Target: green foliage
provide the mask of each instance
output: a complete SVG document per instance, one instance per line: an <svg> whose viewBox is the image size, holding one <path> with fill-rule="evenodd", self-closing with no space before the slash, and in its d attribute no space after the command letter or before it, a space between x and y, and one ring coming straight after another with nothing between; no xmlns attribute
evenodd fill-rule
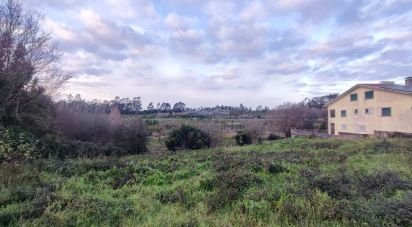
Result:
<svg viewBox="0 0 412 227"><path fill-rule="evenodd" d="M60 137L52 135L46 135L40 139L43 148L42 157L47 158L57 158L61 159L72 158L94 158L104 156L121 156L129 154L128 150L121 149L121 148L110 143L103 145L97 144L92 142L88 142L77 140L65 140Z"/></svg>
<svg viewBox="0 0 412 227"><path fill-rule="evenodd" d="M358 197L371 198L379 193L387 196L391 196L398 190L412 190L412 183L401 179L398 174L390 171L376 173L369 175L358 174L354 176L351 176L339 169L340 173L332 176L326 176L315 179L309 179L311 185L326 193L333 198L338 199L350 199L354 197Z"/></svg>
<svg viewBox="0 0 412 227"><path fill-rule="evenodd" d="M183 189L180 188L175 191L161 191L157 193L156 193L155 197L162 203L164 204L169 203L175 203L179 202L183 204L187 203L187 199L183 190Z"/></svg>
<svg viewBox="0 0 412 227"><path fill-rule="evenodd" d="M195 150L210 147L211 143L211 136L206 133L198 129L191 126L183 125L178 129L174 130L170 134L166 142L166 145L169 150L175 151L178 149L188 149Z"/></svg>
<svg viewBox="0 0 412 227"><path fill-rule="evenodd" d="M150 154L121 157L111 156L105 157L57 160L49 159L38 159L25 163L5 163L0 166L0 225L23 226L361 226L411 226L412 188L411 149L412 139L387 139L384 150L382 146L383 140L374 139L358 140L348 140L295 138L263 143L259 145L239 146L156 155Z"/></svg>
<svg viewBox="0 0 412 227"><path fill-rule="evenodd" d="M284 167L282 165L269 163L266 168L269 173L274 174L280 173L287 172L287 169Z"/></svg>
<svg viewBox="0 0 412 227"><path fill-rule="evenodd" d="M243 132L238 132L235 137L236 143L238 145L242 146L252 144L253 140L253 137L249 132L245 131L241 131Z"/></svg>
<svg viewBox="0 0 412 227"><path fill-rule="evenodd" d="M38 157L42 151L42 147L40 141L36 139L34 135L24 130L19 127L10 127L1 132L0 133L0 161L10 161L21 160L34 159Z"/></svg>
<svg viewBox="0 0 412 227"><path fill-rule="evenodd" d="M210 210L215 211L219 209L223 208L241 197L244 191L253 185L261 182L259 178L253 174L241 169L232 169L228 171L223 171L217 174L215 178L213 183L217 190L208 200L207 203Z"/></svg>

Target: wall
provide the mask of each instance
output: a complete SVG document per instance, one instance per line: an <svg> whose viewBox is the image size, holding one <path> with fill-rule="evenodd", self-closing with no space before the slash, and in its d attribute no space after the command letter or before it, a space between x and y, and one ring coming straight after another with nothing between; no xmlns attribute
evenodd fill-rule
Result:
<svg viewBox="0 0 412 227"><path fill-rule="evenodd" d="M329 138L334 136L327 134L329 133L324 133L320 132L317 130L305 130L291 129L291 135L292 137L309 136L317 137L322 138Z"/></svg>
<svg viewBox="0 0 412 227"><path fill-rule="evenodd" d="M328 111L329 118L328 127L329 132L331 134L330 123L335 123L335 135L339 135L340 132L344 133L367 134L372 135L376 131L412 133L412 95L408 95L384 91L374 89L374 99L365 100L365 92L372 90L369 88L360 87L358 88L329 106ZM391 107L391 117L385 117L381 116L381 109L385 107ZM358 101L350 101L350 94L358 93ZM330 109L335 109L336 113L336 118L330 118ZM341 110L346 110L347 114L346 118L341 118ZM365 114L365 110L366 108L370 109L369 114ZM358 114L354 114L355 109L358 109ZM346 126L346 129L341 126Z"/></svg>

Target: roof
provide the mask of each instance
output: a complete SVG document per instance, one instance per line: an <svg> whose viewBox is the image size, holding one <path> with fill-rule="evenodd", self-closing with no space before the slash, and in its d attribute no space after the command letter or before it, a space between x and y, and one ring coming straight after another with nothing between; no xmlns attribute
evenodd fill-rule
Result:
<svg viewBox="0 0 412 227"><path fill-rule="evenodd" d="M389 92L399 93L408 95L412 95L412 87L408 87L404 85L394 84L384 84L378 83L380 84L358 84L354 86L340 95L338 97L326 104L326 106L328 106L334 103L350 93L354 90L360 87L381 90Z"/></svg>

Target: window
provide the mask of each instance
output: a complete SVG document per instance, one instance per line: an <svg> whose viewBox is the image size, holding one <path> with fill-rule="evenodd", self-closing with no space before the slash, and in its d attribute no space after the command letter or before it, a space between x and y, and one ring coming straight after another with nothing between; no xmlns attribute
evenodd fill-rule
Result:
<svg viewBox="0 0 412 227"><path fill-rule="evenodd" d="M341 110L341 117L346 117L347 113L346 115L346 110Z"/></svg>
<svg viewBox="0 0 412 227"><path fill-rule="evenodd" d="M335 118L335 110L330 110L330 116L331 118Z"/></svg>
<svg viewBox="0 0 412 227"><path fill-rule="evenodd" d="M358 100L358 96L355 92L355 94L351 94L350 96L350 100L353 101L357 101Z"/></svg>
<svg viewBox="0 0 412 227"><path fill-rule="evenodd" d="M347 130L347 125L346 124L342 124L341 126L341 130Z"/></svg>
<svg viewBox="0 0 412 227"><path fill-rule="evenodd" d="M365 99L373 99L374 97L374 91L369 91L365 92Z"/></svg>
<svg viewBox="0 0 412 227"><path fill-rule="evenodd" d="M354 112L355 115L359 114L358 113L358 109L355 109Z"/></svg>
<svg viewBox="0 0 412 227"><path fill-rule="evenodd" d="M387 108L382 108L382 117L386 117L391 116L391 108L389 107L385 107Z"/></svg>
<svg viewBox="0 0 412 227"><path fill-rule="evenodd" d="M365 114L368 115L369 113L369 109L367 107L365 110Z"/></svg>

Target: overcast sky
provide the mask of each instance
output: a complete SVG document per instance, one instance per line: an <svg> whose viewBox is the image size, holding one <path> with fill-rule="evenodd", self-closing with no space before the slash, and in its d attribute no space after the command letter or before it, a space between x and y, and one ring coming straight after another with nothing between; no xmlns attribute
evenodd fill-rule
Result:
<svg viewBox="0 0 412 227"><path fill-rule="evenodd" d="M64 53L61 64L65 70L73 73L74 78L70 80L63 93L79 93L85 98L111 99L115 96L126 97L140 96L146 106L148 102L172 102L182 101L191 106L211 106L216 104L235 105L243 104L254 107L260 104L272 107L286 101L298 101L306 97L323 95L334 92L341 92L358 82L378 82L382 80L393 80L402 84L404 77L412 75L412 0L269 0L265 1L219 0L103 0L99 1L77 0L23 0L25 7L42 12L45 16L45 25L54 35Z"/></svg>

